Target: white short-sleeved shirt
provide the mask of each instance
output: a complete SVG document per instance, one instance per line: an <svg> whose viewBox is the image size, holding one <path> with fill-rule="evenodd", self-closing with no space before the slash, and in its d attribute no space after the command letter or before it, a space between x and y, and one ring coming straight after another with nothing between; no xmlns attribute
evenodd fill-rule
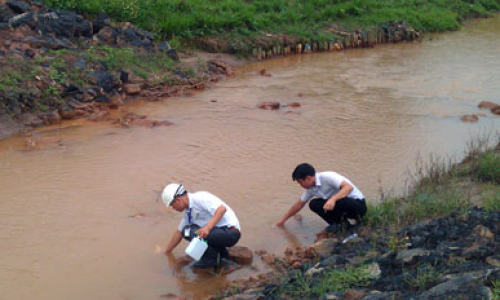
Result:
<svg viewBox="0 0 500 300"><path fill-rule="evenodd" d="M183 212L183 216L177 230L181 231L187 224L195 224L201 227L201 228L207 225L209 221L213 216L216 210L222 205L226 206L226 211L219 222L216 225L216 227L234 227L241 231L239 222L233 210L224 202L216 196L208 192L202 191L194 193L188 193L189 207Z"/></svg>
<svg viewBox="0 0 500 300"><path fill-rule="evenodd" d="M328 199L335 194L339 192L342 181L345 181L351 185L353 189L347 196L347 197L360 200L364 199L364 195L361 192L350 180L343 176L335 172L327 171L329 172L320 172L315 174L315 185L308 189L302 194L301 199L302 202L306 202L315 197L319 197L323 199Z"/></svg>

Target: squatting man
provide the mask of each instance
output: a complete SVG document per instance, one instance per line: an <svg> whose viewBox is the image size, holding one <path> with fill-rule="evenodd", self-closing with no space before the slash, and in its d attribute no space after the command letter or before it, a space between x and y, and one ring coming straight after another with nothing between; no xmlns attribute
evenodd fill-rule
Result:
<svg viewBox="0 0 500 300"><path fill-rule="evenodd" d="M225 248L234 246L239 240L241 236L240 226L239 221L234 212L228 205L215 195L205 191L201 191L193 193L188 193L182 184L172 183L165 187L162 193L162 199L166 206L183 213L181 221L177 229L169 241L165 253L170 254L183 238L190 241L197 235L206 240L208 247L202 258L193 265L194 268L204 269L217 267L227 262L229 258L229 251Z"/></svg>
<svg viewBox="0 0 500 300"><path fill-rule="evenodd" d="M335 172L330 171L317 173L312 165L305 163L298 165L292 173L292 180L297 182L305 191L297 202L295 202L281 220L275 224L282 227L288 219L296 214L309 202L310 209L329 224L325 230L329 232L335 232L355 226L365 214L367 210L365 198L359 189L347 178Z"/></svg>

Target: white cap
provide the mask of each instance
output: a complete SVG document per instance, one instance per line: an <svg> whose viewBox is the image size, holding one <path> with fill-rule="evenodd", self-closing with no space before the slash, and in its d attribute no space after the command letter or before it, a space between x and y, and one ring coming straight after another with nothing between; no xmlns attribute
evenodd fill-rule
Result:
<svg viewBox="0 0 500 300"><path fill-rule="evenodd" d="M184 194L185 192L184 186L181 184L175 183L171 183L165 187L162 193L162 199L166 206L169 207L172 202L175 198L177 196Z"/></svg>

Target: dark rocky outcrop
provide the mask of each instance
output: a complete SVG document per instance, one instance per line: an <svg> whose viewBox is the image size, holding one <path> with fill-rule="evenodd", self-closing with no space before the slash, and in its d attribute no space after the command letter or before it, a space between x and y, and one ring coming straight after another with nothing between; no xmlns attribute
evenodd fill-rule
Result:
<svg viewBox="0 0 500 300"><path fill-rule="evenodd" d="M222 299L334 299L345 300L350 299L371 300L384 299L417 300L455 299L466 300L491 299L492 290L500 278L499 254L500 248L500 212L488 212L478 208L474 208L464 213L455 213L449 216L408 226L395 233L383 228L371 233L360 231L360 236L345 243L341 242L343 236L324 239L305 249L286 249L284 258L275 257L267 262L278 273L259 280L239 281L239 293L228 291ZM364 276L363 280L346 283L335 289L330 276L337 276L349 268L357 268L363 271L356 276ZM269 255L263 251L262 258Z"/></svg>

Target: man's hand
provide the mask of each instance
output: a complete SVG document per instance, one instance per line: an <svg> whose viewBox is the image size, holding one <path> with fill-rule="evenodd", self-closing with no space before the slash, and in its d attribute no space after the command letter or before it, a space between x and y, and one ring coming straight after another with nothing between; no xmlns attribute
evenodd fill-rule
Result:
<svg viewBox="0 0 500 300"><path fill-rule="evenodd" d="M274 224L277 226L283 226L285 222L286 221L281 220L276 223Z"/></svg>
<svg viewBox="0 0 500 300"><path fill-rule="evenodd" d="M201 238L205 238L209 235L210 231L211 230L207 228L207 226L206 226L202 228L200 228L197 232L199 237Z"/></svg>
<svg viewBox="0 0 500 300"><path fill-rule="evenodd" d="M328 200L324 205L323 207L324 211L332 211L334 209L335 205L335 201Z"/></svg>

